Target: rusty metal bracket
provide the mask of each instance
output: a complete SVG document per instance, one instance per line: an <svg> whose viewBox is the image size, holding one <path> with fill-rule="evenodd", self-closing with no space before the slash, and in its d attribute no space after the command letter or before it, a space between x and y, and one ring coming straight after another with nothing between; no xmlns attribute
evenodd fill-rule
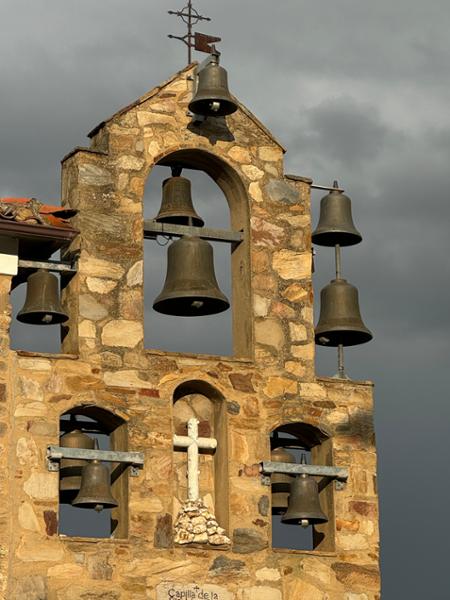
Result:
<svg viewBox="0 0 450 600"><path fill-rule="evenodd" d="M335 486L338 491L344 488L349 476L348 468L317 465L310 465L269 461L265 461L260 464L261 480L263 485L270 486L271 482L271 474L278 473L292 475L307 474L313 476L325 477L336 482Z"/></svg>
<svg viewBox="0 0 450 600"><path fill-rule="evenodd" d="M144 466L144 454L140 452L106 451L104 450L72 448L49 445L47 448L47 453L46 457L48 470L54 472L59 471L61 459L66 458L66 459L99 460L104 462L121 463L130 466L130 476L139 476L139 470Z"/></svg>

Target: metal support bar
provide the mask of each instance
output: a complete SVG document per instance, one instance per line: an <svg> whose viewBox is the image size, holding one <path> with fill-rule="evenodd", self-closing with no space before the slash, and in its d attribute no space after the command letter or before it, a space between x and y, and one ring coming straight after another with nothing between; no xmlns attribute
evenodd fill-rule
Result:
<svg viewBox="0 0 450 600"><path fill-rule="evenodd" d="M342 489L349 476L348 468L338 467L334 467L318 465L307 465L294 463L290 463L267 461L260 463L260 470L263 476L262 481L264 485L270 485L270 477L266 477L274 473L278 473L292 475L306 474L314 476L326 477L330 479L336 480L336 489Z"/></svg>
<svg viewBox="0 0 450 600"><path fill-rule="evenodd" d="M18 262L18 268L40 269L58 272L73 273L77 273L77 268L75 263L66 262L60 261L44 261L24 260L20 259Z"/></svg>
<svg viewBox="0 0 450 600"><path fill-rule="evenodd" d="M144 456L142 452L105 451L103 450L87 449L53 446L51 445L47 447L47 466L49 471L59 471L59 463L61 459L73 459L92 460L96 459L105 462L121 463L131 465L131 476L137 476L140 468L144 466Z"/></svg>
<svg viewBox="0 0 450 600"><path fill-rule="evenodd" d="M343 193L345 192L345 190L339 187L327 186L316 184L312 184L309 186L313 189L323 190L330 191L337 191Z"/></svg>
<svg viewBox="0 0 450 600"><path fill-rule="evenodd" d="M181 237L185 235L195 236L207 240L234 244L238 244L242 242L244 238L244 231L233 231L218 229L214 229L164 223L160 223L146 218L144 221L144 238L149 239L155 239L157 235L169 237Z"/></svg>

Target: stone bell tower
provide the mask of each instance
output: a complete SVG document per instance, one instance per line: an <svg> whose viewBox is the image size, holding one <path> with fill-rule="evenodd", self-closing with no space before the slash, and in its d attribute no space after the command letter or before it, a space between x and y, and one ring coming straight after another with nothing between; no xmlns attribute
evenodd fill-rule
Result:
<svg viewBox="0 0 450 600"><path fill-rule="evenodd" d="M237 101L234 114L197 119L187 109L194 92L196 64L192 64L97 126L90 134L90 147L76 148L62 160L62 207L72 219L58 239L55 225L36 221L7 228L0 219L1 250L0 307L1 346L0 453L3 458L0 491L0 596L9 600L301 600L376 600L379 596L376 460L372 423L372 383L317 376L315 372L310 197L311 178L284 174L283 147L246 107ZM144 248L159 231L169 232L175 241L188 232L202 239L220 239L231 247L233 353L229 357L166 352L144 347ZM62 249L62 263L72 265L61 271L62 306L69 319L62 325L62 346L60 354L42 354L10 350L10 287L27 278L23 260L47 262L55 246ZM205 171L223 192L230 210L230 231L221 231L143 220L144 185L155 165ZM308 452L308 468L312 470L326 522L310 525L311 545L298 549L299 524L274 524L271 479L271 452L278 437ZM82 484L80 478L96 455L110 465L112 486L105 491L115 501L95 500L76 513L75 532L63 528L66 476L78 477L72 500ZM109 531L101 537L82 523L104 505ZM100 439L100 449L68 445L62 438L72 431ZM290 547L277 548L273 538L276 527L293 542Z"/></svg>

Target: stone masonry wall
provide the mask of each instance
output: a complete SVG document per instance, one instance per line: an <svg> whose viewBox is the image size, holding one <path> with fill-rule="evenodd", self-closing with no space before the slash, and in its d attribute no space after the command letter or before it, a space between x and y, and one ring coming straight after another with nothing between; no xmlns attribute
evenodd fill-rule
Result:
<svg viewBox="0 0 450 600"><path fill-rule="evenodd" d="M0 282L0 390L0 453L4 458L0 490L0 583L4 598L19 600L157 600L157 587L163 581L215 586L230 600L376 600L379 594L376 458L372 425L372 384L323 378L315 376L312 303L309 180L292 180L283 175L283 150L262 125L242 106L234 115L193 127L186 113L191 91L192 66L107 121L93 136L91 149L77 149L63 161L63 203L79 210L74 225L82 232L70 250L79 252L79 271L65 289L65 301L71 316L62 355L32 355L8 350L9 305L7 296L10 283L6 276ZM145 182L154 163L178 151L197 151L224 190L232 189L233 176L242 190L230 200L233 228L242 223L247 238L233 265L233 273L249 272L252 292L243 301L252 317L245 340L234 358L168 353L143 348L143 269L142 200ZM57 532L58 474L46 471L45 446L58 443L59 415L81 404L95 404L120 416L127 424L130 450L144 451L145 465L138 478L129 478L128 539L89 539L62 537ZM228 534L232 541L230 549L175 547L166 528L174 517L173 392L182 382L205 381L225 398L229 457ZM270 458L269 433L280 424L304 422L318 427L332 438L334 465L349 467L350 477L345 490L335 492L335 551L272 551L269 488L263 485L256 464ZM217 160L209 165L208 156L219 158L230 177L223 179L217 173ZM236 329L246 310L244 304L234 317Z"/></svg>

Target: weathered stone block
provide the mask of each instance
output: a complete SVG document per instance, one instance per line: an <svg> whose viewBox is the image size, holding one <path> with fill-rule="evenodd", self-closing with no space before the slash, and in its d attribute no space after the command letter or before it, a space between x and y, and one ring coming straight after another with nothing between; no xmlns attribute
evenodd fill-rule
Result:
<svg viewBox="0 0 450 600"><path fill-rule="evenodd" d="M47 580L44 576L38 575L33 575L29 574L19 580L15 588L14 595L14 600L48 600L47 589Z"/></svg>
<svg viewBox="0 0 450 600"><path fill-rule="evenodd" d="M142 323L137 321L123 320L114 320L106 324L103 328L101 337L103 343L107 346L114 346L134 348L143 338L143 330Z"/></svg>
<svg viewBox="0 0 450 600"><path fill-rule="evenodd" d="M234 552L243 554L247 554L260 551L267 547L267 539L257 531L246 528L238 528L233 531L232 546Z"/></svg>
<svg viewBox="0 0 450 600"><path fill-rule="evenodd" d="M280 590L272 587L264 586L254 586L238 591L238 600L283 600L282 595Z"/></svg>

